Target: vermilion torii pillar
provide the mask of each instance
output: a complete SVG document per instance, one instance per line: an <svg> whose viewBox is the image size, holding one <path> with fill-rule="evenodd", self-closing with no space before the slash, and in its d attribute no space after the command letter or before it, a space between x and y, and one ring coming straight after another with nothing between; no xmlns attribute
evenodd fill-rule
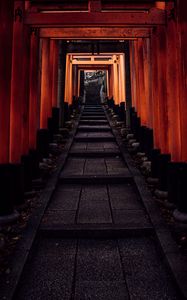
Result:
<svg viewBox="0 0 187 300"><path fill-rule="evenodd" d="M48 118L51 117L52 102L51 95L51 91L50 72L50 40L47 38L42 38L42 50L41 77L41 103L40 108L41 106L40 113L40 128L45 129L48 127Z"/></svg>
<svg viewBox="0 0 187 300"><path fill-rule="evenodd" d="M147 126L148 111L147 110L147 96L145 93L145 82L144 61L144 51L143 46L144 46L142 38L139 38L137 44L138 42L137 48L138 46L138 67L137 71L139 74L138 79L139 77L139 87L140 85L139 92L139 98L140 96L139 103L139 113L141 120L141 125L143 125Z"/></svg>
<svg viewBox="0 0 187 300"><path fill-rule="evenodd" d="M39 128L39 114L40 110L39 103L39 86L38 82L39 78L39 44L38 29L34 28L32 30L31 28L30 47L30 70L29 99L29 145L30 149L36 149L36 135L37 131Z"/></svg>
<svg viewBox="0 0 187 300"><path fill-rule="evenodd" d="M11 85L11 74L12 52L12 39L13 17L13 1L1 0L0 5L0 39L1 43L0 52L0 146L0 164L4 164L9 162L9 144L10 122L10 101L11 93L10 95Z"/></svg>
<svg viewBox="0 0 187 300"><path fill-rule="evenodd" d="M157 61L158 74L157 72L158 80L158 87L157 91L158 95L159 119L159 132L160 148L162 153L169 153L168 136L168 117L167 112L168 114L167 108L168 110L167 103L167 98L166 77L166 58L167 54L166 47L166 31L165 27L158 27L158 33L157 37L158 41L158 53L157 53L159 60L160 61Z"/></svg>
<svg viewBox="0 0 187 300"><path fill-rule="evenodd" d="M52 105L53 107L57 107L58 93L58 57L59 53L58 42L57 40L50 40L50 73L51 91Z"/></svg>
<svg viewBox="0 0 187 300"><path fill-rule="evenodd" d="M179 96L179 83L180 85L179 76L178 50L180 52L180 47L177 38L177 25L174 19L168 16L167 33L166 38L167 54L166 58L167 68L167 72L166 76L167 82L167 92L168 114L168 121L169 125L168 128L168 132L169 152L171 153L171 157L172 161L180 161L181 157L181 146L180 123L180 118L181 118L179 109L180 105Z"/></svg>
<svg viewBox="0 0 187 300"><path fill-rule="evenodd" d="M187 2L184 0L177 0L177 25L178 37L179 49L178 54L179 52L178 60L179 58L179 90L180 112L180 121L181 143L181 160L186 162L187 160L187 107L187 103L186 99L187 93L187 17L186 13L187 7Z"/></svg>
<svg viewBox="0 0 187 300"><path fill-rule="evenodd" d="M136 108L135 106L138 116L141 117L140 112L140 82L139 75L140 77L139 68L139 60L138 41L136 41L138 40L134 41L134 65L135 69L134 67L135 75L134 73L135 78L136 86L135 84L136 92L135 90L136 102Z"/></svg>
<svg viewBox="0 0 187 300"><path fill-rule="evenodd" d="M24 6L24 1L15 1L14 6L15 12L13 28L13 39L12 62L12 67L11 90L11 100L10 123L10 162L15 163L20 163L22 152L22 136L23 120L23 116L22 111L25 99L24 98L24 91L23 93L25 78L23 61L24 55L24 26L23 22Z"/></svg>
<svg viewBox="0 0 187 300"><path fill-rule="evenodd" d="M23 86L21 87L23 95L22 114L22 147L21 151L23 155L27 155L29 150L29 83L30 63L30 29L28 26L24 26L24 30L23 34L24 42L23 49L24 53L23 60L23 72L24 80L22 84Z"/></svg>
<svg viewBox="0 0 187 300"><path fill-rule="evenodd" d="M157 32L155 28L151 37L151 57L152 77L152 89L153 109L153 123L154 143L154 148L160 149L160 132L159 113L159 105L158 84L158 79L159 81L158 74L158 62L159 64L158 57L158 49L157 36Z"/></svg>

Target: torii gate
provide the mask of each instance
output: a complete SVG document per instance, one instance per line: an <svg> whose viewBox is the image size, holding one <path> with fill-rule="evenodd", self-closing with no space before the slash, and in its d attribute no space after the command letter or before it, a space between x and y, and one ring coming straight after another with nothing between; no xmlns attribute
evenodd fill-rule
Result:
<svg viewBox="0 0 187 300"><path fill-rule="evenodd" d="M186 17L184 13L186 6L185 0L177 0L177 15L175 20L173 13L174 5L173 1L158 1L139 5L135 3L131 4L124 3L107 5L104 0L88 0L88 7L82 11L59 10L60 5L45 6L42 2L30 1L14 1L1 0L1 7L2 20L7 26L6 31L1 27L0 37L4 42L6 47L1 47L1 53L2 65L9 66L5 77L2 67L0 77L2 82L6 76L6 84L0 90L1 99L0 103L0 119L2 131L0 138L1 149L0 162L10 162L19 163L21 155L27 153L30 147L35 147L35 134L40 122L40 127L46 127L46 120L51 114L51 106L55 105L56 89L55 85L57 73L57 56L58 52L56 39L130 39L131 53L131 76L133 104L143 124L149 127L153 127L155 147L159 147L162 152L170 152L174 160L187 160L186 125L185 111L187 105L185 99L186 92L185 73L186 60L185 56L186 42L184 31L186 24ZM38 60L40 39L42 42L42 65ZM177 46L181 40L181 49L173 48L173 41ZM41 96L37 90L37 85L41 86ZM38 70L40 66L42 75L38 77ZM9 50L12 42L12 57ZM10 17L14 9L14 20ZM176 63L177 58L180 63L178 68ZM12 22L13 24L13 42L12 39ZM68 3L63 7L71 7ZM50 74L50 80L45 74ZM11 89L11 94L6 91ZM179 74L175 78L174 74Z"/></svg>

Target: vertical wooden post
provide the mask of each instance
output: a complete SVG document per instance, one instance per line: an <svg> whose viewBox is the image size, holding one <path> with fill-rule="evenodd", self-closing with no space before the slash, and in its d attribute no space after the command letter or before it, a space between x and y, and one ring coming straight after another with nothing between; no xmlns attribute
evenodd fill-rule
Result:
<svg viewBox="0 0 187 300"><path fill-rule="evenodd" d="M147 104L147 125L149 128L153 128L153 112L152 93L152 83L151 56L151 51L150 38L146 38L144 41L144 79L145 89L145 93Z"/></svg>
<svg viewBox="0 0 187 300"><path fill-rule="evenodd" d="M111 99L114 95L113 94L113 83L114 85L113 76L114 76L113 73L113 66L110 65L109 68L109 96Z"/></svg>
<svg viewBox="0 0 187 300"><path fill-rule="evenodd" d="M0 146L0 164L9 163L9 145L10 123L10 100L11 96L10 92L11 88L11 75L12 53L12 42L13 20L13 7L14 9L13 1L2 0L0 3L0 39L1 43L0 52Z"/></svg>
<svg viewBox="0 0 187 300"><path fill-rule="evenodd" d="M106 88L107 88L106 92L106 96L109 97L109 69L107 69L106 72Z"/></svg>
<svg viewBox="0 0 187 300"><path fill-rule="evenodd" d="M51 97L50 80L50 40L47 38L43 38L42 41L42 61L41 80L41 102L40 121L40 128L44 129L47 128L48 123L48 119L51 115L52 101Z"/></svg>
<svg viewBox="0 0 187 300"><path fill-rule="evenodd" d="M158 89L157 91L159 98L158 97L159 103L159 122L160 126L159 130L160 130L159 134L160 144L160 148L163 153L168 153L169 149L168 144L168 124L167 103L167 99L166 78L166 54L167 56L166 47L166 31L165 27L159 27L158 30L158 53L159 57L158 66L158 75L157 73L158 79Z"/></svg>
<svg viewBox="0 0 187 300"><path fill-rule="evenodd" d="M115 104L119 104L119 73L118 66L117 55L113 55L113 81L114 79L113 84L113 93Z"/></svg>
<svg viewBox="0 0 187 300"><path fill-rule="evenodd" d="M131 84L131 91L132 103L132 107L137 107L136 102L137 102L136 87L136 78L135 61L135 56L134 41L131 41L129 45L130 47L129 46L130 56L130 68Z"/></svg>
<svg viewBox="0 0 187 300"><path fill-rule="evenodd" d="M151 54L152 82L152 91L153 111L153 123L154 143L154 148L160 148L160 138L159 140L160 135L160 131L159 114L159 103L158 96L159 98L158 91L158 51L157 38L157 34L156 29L155 29L152 34L151 39Z"/></svg>
<svg viewBox="0 0 187 300"><path fill-rule="evenodd" d="M57 107L58 105L58 66L59 48L58 41L56 40L51 40L50 43L50 59L51 77L51 89L52 105L53 107Z"/></svg>
<svg viewBox="0 0 187 300"><path fill-rule="evenodd" d="M167 30L167 75L166 80L167 78L167 88L168 110L168 121L169 123L168 130L169 150L171 154L172 161L180 161L181 157L181 147L180 124L180 114L179 109L180 105L179 96L179 65L177 60L178 56L179 46L177 38L177 27L176 22L172 19L168 19Z"/></svg>
<svg viewBox="0 0 187 300"><path fill-rule="evenodd" d="M36 135L37 131L39 128L39 93L38 87L39 69L39 43L38 30L36 29L32 29L31 33L30 48L30 78L29 107L29 145L30 149L36 149Z"/></svg>
<svg viewBox="0 0 187 300"><path fill-rule="evenodd" d="M24 52L23 61L23 70L24 80L22 84L22 88L21 88L23 95L22 114L22 154L24 155L28 154L29 148L29 82L30 62L30 32L29 27L25 26L24 27L24 43L23 47Z"/></svg>
<svg viewBox="0 0 187 300"><path fill-rule="evenodd" d="M125 79L125 67L124 54L120 55L119 56L120 60L119 67L119 77L120 79L119 84L120 92L119 90L120 94L120 102L125 102L126 99L125 94L126 96L125 88L126 84Z"/></svg>
<svg viewBox="0 0 187 300"><path fill-rule="evenodd" d="M66 62L66 77L65 94L65 100L70 104L72 104L72 96L73 80L72 82L73 78L73 74L72 71L73 73L72 62L72 55L67 55Z"/></svg>
<svg viewBox="0 0 187 300"><path fill-rule="evenodd" d="M24 27L23 23L24 5L24 1L15 1L14 8L15 13L14 17L13 32L13 40L12 63L12 67L11 90L11 100L10 123L10 162L15 163L19 163L21 158L22 146L22 127L23 125L22 106L24 102L23 83L24 85L24 68L23 64L24 50L24 42L23 37Z"/></svg>
<svg viewBox="0 0 187 300"><path fill-rule="evenodd" d="M187 91L187 54L186 56L187 50L187 14L186 16L187 2L184 0L178 0L177 3L177 23L178 39L179 49L178 53L179 53L178 59L179 67L179 88L180 110L180 119L181 141L181 160L183 161L187 161L187 116L187 103L186 99Z"/></svg>
<svg viewBox="0 0 187 300"><path fill-rule="evenodd" d="M136 108L137 114L140 118L141 114L140 113L140 88L139 71L139 56L138 45L138 41L136 41L138 40L134 41L134 66L135 76L134 74L135 78L136 86L135 85L136 91L135 90L136 99Z"/></svg>
<svg viewBox="0 0 187 300"><path fill-rule="evenodd" d="M145 93L145 87L144 74L145 76L144 69L144 62L143 47L144 43L142 38L139 38L138 41L138 70L137 70L139 73L139 86L140 84L139 93L139 98L140 96L139 103L139 113L141 120L141 125L147 125L147 101Z"/></svg>

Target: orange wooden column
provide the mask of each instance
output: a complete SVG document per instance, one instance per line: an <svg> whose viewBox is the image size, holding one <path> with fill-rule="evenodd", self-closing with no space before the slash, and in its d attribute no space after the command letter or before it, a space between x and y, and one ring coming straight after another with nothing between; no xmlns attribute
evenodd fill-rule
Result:
<svg viewBox="0 0 187 300"><path fill-rule="evenodd" d="M150 46L150 38L146 38L144 39L143 40L143 52L144 70L144 80L145 98L145 110L147 115L146 120L146 126L150 128L154 127L153 126L153 115L152 96L152 82L151 65Z"/></svg>
<svg viewBox="0 0 187 300"><path fill-rule="evenodd" d="M181 157L181 147L180 124L180 114L179 109L180 105L179 96L179 71L178 56L178 52L180 47L177 38L177 24L173 19L169 18L167 26L167 54L166 58L167 64L167 88L168 120L169 124L168 129L169 151L171 154L172 161L180 161Z"/></svg>
<svg viewBox="0 0 187 300"><path fill-rule="evenodd" d="M139 78L140 74L139 69L139 47L137 39L135 42L134 40L134 66L135 76L134 74L135 78L136 86L135 85L136 90L135 94L136 96L136 111L138 116L141 117L140 94L140 82Z"/></svg>
<svg viewBox="0 0 187 300"><path fill-rule="evenodd" d="M10 100L11 96L10 92L11 88L11 74L12 52L12 41L13 19L13 10L14 6L12 1L1 0L0 5L0 39L1 43L0 52L0 164L7 163L9 162L9 145L10 123Z"/></svg>
<svg viewBox="0 0 187 300"><path fill-rule="evenodd" d="M22 154L24 155L28 154L29 148L29 82L30 62L30 31L29 27L25 26L24 27L24 32L23 36L24 40L23 49L24 53L23 60L23 70L24 80L22 84L23 101L22 108L22 140L21 138L22 144Z"/></svg>
<svg viewBox="0 0 187 300"><path fill-rule="evenodd" d="M187 105L186 97L187 93L187 17L186 13L187 7L187 2L184 0L178 0L177 3L177 27L178 35L179 53L178 60L179 58L178 64L179 62L179 88L180 110L180 121L181 141L181 160L186 162L187 160Z"/></svg>
<svg viewBox="0 0 187 300"><path fill-rule="evenodd" d="M134 47L134 43L135 42L131 41L129 43L130 60L130 69L131 85L131 92L132 104L132 108L133 106L136 110L136 84L135 67L135 60Z"/></svg>
<svg viewBox="0 0 187 300"><path fill-rule="evenodd" d="M139 113L141 120L141 125L147 126L148 125L147 122L148 113L147 106L147 96L145 93L145 83L144 63L144 52L143 50L144 42L142 38L139 38L137 44L138 42L138 66L139 80Z"/></svg>
<svg viewBox="0 0 187 300"><path fill-rule="evenodd" d="M10 162L15 163L19 163L21 158L22 152L22 129L23 123L22 108L24 101L24 95L23 91L24 79L25 74L24 73L23 61L24 53L24 27L23 23L24 5L24 1L15 1L14 5L15 13L15 17L13 27L13 39L12 62L12 67L11 90L11 98L10 121Z"/></svg>
<svg viewBox="0 0 187 300"><path fill-rule="evenodd" d="M167 98L166 77L166 68L167 70L166 57L167 53L166 48L166 28L164 27L158 27L158 36L157 34L158 42L158 62L157 60L158 66L158 75L157 73L158 79L158 91L157 89L159 104L159 132L160 148L162 152L163 153L167 153L169 152L168 137L168 115Z"/></svg>
<svg viewBox="0 0 187 300"><path fill-rule="evenodd" d="M73 67L73 96L77 96L76 97L78 96L77 91L78 93L78 67L79 66L75 65Z"/></svg>
<svg viewBox="0 0 187 300"><path fill-rule="evenodd" d="M39 86L38 82L39 76L39 42L38 31L37 29L33 29L31 33L30 48L30 71L29 100L29 145L30 149L36 149L36 135L37 131L39 128L39 112L40 114L39 105Z"/></svg>
<svg viewBox="0 0 187 300"><path fill-rule="evenodd" d="M59 53L58 40L50 40L50 66L51 88L52 106L55 107L57 107L58 99L58 57Z"/></svg>
<svg viewBox="0 0 187 300"><path fill-rule="evenodd" d="M159 106L158 83L158 58L158 48L157 33L155 28L151 37L151 60L152 86L152 90L153 110L153 124L154 144L154 148L156 148L160 149L160 141L159 137L160 133L159 112Z"/></svg>
<svg viewBox="0 0 187 300"><path fill-rule="evenodd" d="M116 55L113 55L113 91L114 101L117 106L119 103L119 71L117 57Z"/></svg>
<svg viewBox="0 0 187 300"><path fill-rule="evenodd" d="M52 106L51 91L50 72L50 40L47 38L42 38L42 53L41 72L41 96L40 115L40 128L44 129L48 127L48 118L51 117L51 110Z"/></svg>
<svg viewBox="0 0 187 300"><path fill-rule="evenodd" d="M109 98L112 98L113 96L113 75L114 77L113 72L113 67L111 66L109 66Z"/></svg>
<svg viewBox="0 0 187 300"><path fill-rule="evenodd" d="M65 101L69 102L68 103L68 104L72 104L73 84L72 79L73 81L72 71L73 67L72 69L72 55L67 55L66 60L66 76L65 93Z"/></svg>

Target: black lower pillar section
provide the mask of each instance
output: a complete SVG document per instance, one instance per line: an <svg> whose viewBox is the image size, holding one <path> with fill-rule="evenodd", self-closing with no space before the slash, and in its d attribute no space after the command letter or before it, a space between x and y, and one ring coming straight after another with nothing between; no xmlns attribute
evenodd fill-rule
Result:
<svg viewBox="0 0 187 300"><path fill-rule="evenodd" d="M24 171L23 164L19 163L21 164L4 164L0 165L0 191L1 195L0 204L0 216L4 216L12 214L14 211L14 206L16 205L20 205L24 203Z"/></svg>
<svg viewBox="0 0 187 300"><path fill-rule="evenodd" d="M29 155L24 155L21 157L21 161L23 165L24 177L24 191L26 192L31 191L32 187L32 159L30 155L28 154Z"/></svg>
<svg viewBox="0 0 187 300"><path fill-rule="evenodd" d="M0 167L0 193L1 197L0 202L0 216L8 215L13 213L14 209L14 201L12 193L12 184L13 178L10 164L1 164Z"/></svg>
<svg viewBox="0 0 187 300"><path fill-rule="evenodd" d="M177 207L179 211L179 212L186 213L187 215L187 163L185 163L181 165L178 170L178 190L177 203Z"/></svg>
<svg viewBox="0 0 187 300"><path fill-rule="evenodd" d="M168 189L168 164L171 160L171 155L169 154L160 154L158 157L158 172L159 186L159 190L163 191L167 191Z"/></svg>
<svg viewBox="0 0 187 300"><path fill-rule="evenodd" d="M50 137L49 130L47 129L39 129L37 132L37 150L40 156L40 159L45 158L47 158L49 155L49 147Z"/></svg>
<svg viewBox="0 0 187 300"><path fill-rule="evenodd" d="M186 164L182 162L172 162L168 163L168 201L176 205L178 200L178 189L179 183L178 185L179 177L179 172L181 168L186 167Z"/></svg>
<svg viewBox="0 0 187 300"><path fill-rule="evenodd" d="M37 150L33 149L30 149L29 151L29 155L31 159L32 165L32 178L35 179L39 177L40 177L40 170L39 168L40 156Z"/></svg>
<svg viewBox="0 0 187 300"><path fill-rule="evenodd" d="M150 152L151 168L151 177L156 178L158 178L159 174L158 176L158 158L160 154L160 149L154 149Z"/></svg>

